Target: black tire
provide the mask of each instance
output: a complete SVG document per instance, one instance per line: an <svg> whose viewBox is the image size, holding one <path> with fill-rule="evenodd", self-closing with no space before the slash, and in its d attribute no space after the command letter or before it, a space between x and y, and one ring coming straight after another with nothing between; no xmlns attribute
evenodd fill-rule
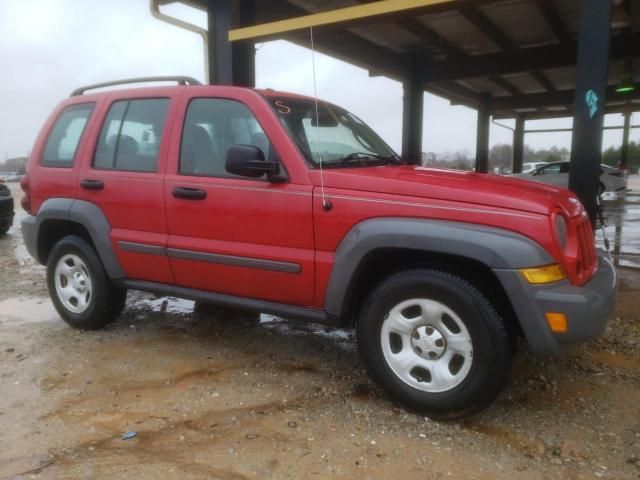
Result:
<svg viewBox="0 0 640 480"><path fill-rule="evenodd" d="M0 236L2 236L6 234L10 229L12 227L13 221L14 220L10 220L8 221L4 221L0 223Z"/></svg>
<svg viewBox="0 0 640 480"><path fill-rule="evenodd" d="M369 375L395 400L411 410L435 418L458 418L470 415L489 405L498 395L503 387L510 369L514 351L507 329L496 311L480 291L460 277L438 270L412 270L393 275L375 288L365 301L360 311L357 327L358 348ZM468 364L463 356L450 352L463 367L459 367L459 383L444 391L429 391L434 380L430 369L412 366L404 369L406 381L395 372L385 357L382 332L384 322L388 321L392 308L425 299L447 307L458 319L453 321L447 314L440 314L440 327L444 332L440 357L443 362L447 362L446 350L448 341L453 342L452 332L441 325L450 321L462 323L467 330L461 333L471 340L471 345L465 343L470 360ZM415 355L421 365L433 365L425 355L436 355L433 351L422 350L417 344L430 329L431 320L414 320L422 325L420 334L412 323L408 330L413 332L409 337L390 332L386 355L390 357L398 353ZM416 313L400 310L405 318L405 311L412 318ZM450 375L453 363L445 363ZM398 352L392 352L394 343ZM410 350L405 350L407 341Z"/></svg>
<svg viewBox="0 0 640 480"><path fill-rule="evenodd" d="M53 304L63 320L72 327L85 330L97 330L112 322L121 314L125 305L127 290L122 288L115 287L108 278L100 260L93 248L82 238L75 236L65 236L53 248L49 256L47 264L47 285ZM86 268L81 269L83 274L89 277L90 283L90 291L86 298L86 308L80 312L73 312L59 296L56 287L56 269L63 258L69 258L70 255L79 258ZM82 264L78 261L76 266ZM60 277L58 281L64 281Z"/></svg>

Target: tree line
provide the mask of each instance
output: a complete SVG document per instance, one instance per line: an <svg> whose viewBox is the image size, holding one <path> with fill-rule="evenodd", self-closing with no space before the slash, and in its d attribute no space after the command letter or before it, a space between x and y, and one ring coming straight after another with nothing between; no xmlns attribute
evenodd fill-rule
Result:
<svg viewBox="0 0 640 480"><path fill-rule="evenodd" d="M422 164L426 166L441 168L451 168L463 170L473 170L475 166L475 160L466 149L454 152L436 153L431 152L423 153ZM548 149L534 149L525 145L523 157L523 162L552 162L570 160L570 152L568 148L553 146ZM513 151L512 144L496 144L491 147L489 154L489 168L490 172L510 173L512 167ZM632 141L629 143L627 167L635 174L640 168L640 144ZM603 151L602 163L615 167L619 167L621 147L610 147Z"/></svg>
<svg viewBox="0 0 640 480"><path fill-rule="evenodd" d="M427 166L445 168L453 168L463 170L473 170L475 166L475 157L471 157L469 151L464 150L454 152L436 153L431 152L423 153L423 165ZM496 170L503 173L509 173L512 167L513 151L512 145L508 144L494 144L489 151L489 170L492 172ZM563 147L561 148L554 146L548 149L541 149L537 150L525 145L523 156L523 162L553 162L557 161L568 160L570 153L568 149Z"/></svg>
<svg viewBox="0 0 640 480"><path fill-rule="evenodd" d="M631 170L631 172L636 173L640 170L640 142L630 141L628 147L627 168ZM616 148L610 147L603 152L603 163L615 167L619 166L621 155L621 148Z"/></svg>

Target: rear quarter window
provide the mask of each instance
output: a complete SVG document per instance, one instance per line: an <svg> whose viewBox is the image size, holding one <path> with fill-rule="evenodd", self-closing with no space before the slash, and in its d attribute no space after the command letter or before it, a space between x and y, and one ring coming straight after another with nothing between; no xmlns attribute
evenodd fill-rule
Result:
<svg viewBox="0 0 640 480"><path fill-rule="evenodd" d="M57 118L50 132L46 142L41 160L41 164L45 166L69 168L73 166L77 150L79 144L90 116L95 106L94 103L72 105L64 108Z"/></svg>

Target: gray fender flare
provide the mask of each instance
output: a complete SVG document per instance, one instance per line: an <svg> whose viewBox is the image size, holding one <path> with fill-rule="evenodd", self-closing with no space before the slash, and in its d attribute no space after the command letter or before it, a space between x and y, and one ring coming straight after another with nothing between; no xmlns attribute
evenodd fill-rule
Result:
<svg viewBox="0 0 640 480"><path fill-rule="evenodd" d="M97 205L87 201L61 198L53 198L45 201L41 206L35 219L34 231L32 236L37 243L39 230L43 222L51 219L68 221L80 224L87 229L107 274L110 279L120 279L125 277L123 269L119 263L111 245L110 236L111 227L105 215Z"/></svg>
<svg viewBox="0 0 640 480"><path fill-rule="evenodd" d="M553 259L545 249L531 239L510 231L492 227L447 221L403 218L380 218L363 221L350 229L337 248L332 271L325 295L325 309L329 315L339 317L343 314L345 300L353 277L366 255L378 249L407 249L466 257L480 262L492 269L508 269L532 267L553 263Z"/></svg>

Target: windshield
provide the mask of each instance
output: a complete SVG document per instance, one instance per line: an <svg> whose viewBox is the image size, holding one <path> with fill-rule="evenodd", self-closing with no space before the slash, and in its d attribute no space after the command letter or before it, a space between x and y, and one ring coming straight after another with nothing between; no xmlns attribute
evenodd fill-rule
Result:
<svg viewBox="0 0 640 480"><path fill-rule="evenodd" d="M372 130L363 122L355 116L343 109L323 102L318 102L317 122L315 102L310 99L301 99L286 97L266 97L299 149L313 167L318 167L321 160L324 167L330 167L389 164L387 163L400 163L400 159L390 147Z"/></svg>

